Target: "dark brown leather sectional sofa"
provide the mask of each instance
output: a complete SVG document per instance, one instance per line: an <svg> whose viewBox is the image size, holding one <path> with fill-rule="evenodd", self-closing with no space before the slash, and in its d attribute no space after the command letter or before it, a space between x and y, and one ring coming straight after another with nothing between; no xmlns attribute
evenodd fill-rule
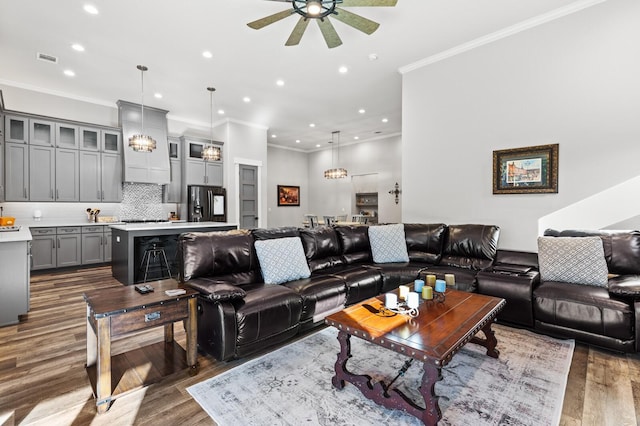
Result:
<svg viewBox="0 0 640 426"><path fill-rule="evenodd" d="M199 291L198 346L219 360L243 357L270 346L290 339L301 331L322 323L324 317L347 306L396 288L401 284L411 282L426 270L443 278L444 273L455 273L458 287L471 291L475 290L476 274L492 265L498 245L499 227L489 225L404 224L405 236L410 262L377 264L372 261L367 226L338 226L307 229L289 228L242 230L238 231L182 234L179 241L181 280ZM310 277L278 285L264 284L253 241L281 237L300 237L311 273Z"/></svg>

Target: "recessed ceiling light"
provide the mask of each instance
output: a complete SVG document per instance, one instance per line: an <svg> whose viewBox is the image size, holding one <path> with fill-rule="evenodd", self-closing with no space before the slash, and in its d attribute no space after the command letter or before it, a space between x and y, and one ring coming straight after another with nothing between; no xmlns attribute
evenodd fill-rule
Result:
<svg viewBox="0 0 640 426"><path fill-rule="evenodd" d="M156 93L155 92L154 97L158 99L162 99L163 97L164 96L160 93Z"/></svg>
<svg viewBox="0 0 640 426"><path fill-rule="evenodd" d="M361 108L362 109L360 109L357 111L361 114L363 114L367 111L366 110Z"/></svg>
<svg viewBox="0 0 640 426"><path fill-rule="evenodd" d="M317 149L318 148L322 146L320 144L316 144Z"/></svg>
<svg viewBox="0 0 640 426"><path fill-rule="evenodd" d="M76 51L81 52L85 51L85 48L81 44L75 43L71 45L72 49Z"/></svg>
<svg viewBox="0 0 640 426"><path fill-rule="evenodd" d="M93 15L97 15L99 12L97 8L93 5L89 4L85 4L83 8L85 11L86 12Z"/></svg>
<svg viewBox="0 0 640 426"><path fill-rule="evenodd" d="M219 115L224 115L225 113L226 112L222 109L219 109L218 112Z"/></svg>
<svg viewBox="0 0 640 426"><path fill-rule="evenodd" d="M67 76L69 77L73 77L75 76L75 72L69 69L66 70L65 69L63 73Z"/></svg>
<svg viewBox="0 0 640 426"><path fill-rule="evenodd" d="M348 73L348 67L344 66L341 66L338 71L339 71L339 73L343 74Z"/></svg>
<svg viewBox="0 0 640 426"><path fill-rule="evenodd" d="M251 102L251 99L250 98L245 96L243 99L244 102L247 103Z"/></svg>
<svg viewBox="0 0 640 426"><path fill-rule="evenodd" d="M211 52L209 51L203 51L202 54L203 57L209 59L211 59L213 56Z"/></svg>
<svg viewBox="0 0 640 426"><path fill-rule="evenodd" d="M383 123L387 123L389 121L388 118L384 118L381 120Z"/></svg>
<svg viewBox="0 0 640 426"><path fill-rule="evenodd" d="M300 140L296 140L295 143L299 144L301 141Z"/></svg>
<svg viewBox="0 0 640 426"><path fill-rule="evenodd" d="M276 134L272 134L271 137L272 138L277 138L277 135Z"/></svg>
<svg viewBox="0 0 640 426"><path fill-rule="evenodd" d="M276 81L276 84L279 86L284 86L285 83L284 80L279 79L279 80Z"/></svg>
<svg viewBox="0 0 640 426"><path fill-rule="evenodd" d="M315 124L314 123L310 123L309 126L310 127L315 127Z"/></svg>
<svg viewBox="0 0 640 426"><path fill-rule="evenodd" d="M359 140L359 136L354 136L354 140Z"/></svg>
<svg viewBox="0 0 640 426"><path fill-rule="evenodd" d="M368 55L368 59L371 61L374 61L378 59L378 55L374 53L372 53Z"/></svg>

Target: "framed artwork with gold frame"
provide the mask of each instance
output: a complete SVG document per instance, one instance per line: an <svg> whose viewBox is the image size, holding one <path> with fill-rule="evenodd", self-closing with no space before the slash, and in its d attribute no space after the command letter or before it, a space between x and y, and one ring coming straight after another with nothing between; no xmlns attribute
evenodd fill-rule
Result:
<svg viewBox="0 0 640 426"><path fill-rule="evenodd" d="M277 185L278 206L300 206L300 186L281 185Z"/></svg>
<svg viewBox="0 0 640 426"><path fill-rule="evenodd" d="M559 144L543 145L493 151L493 194L554 193L558 193L558 164Z"/></svg>

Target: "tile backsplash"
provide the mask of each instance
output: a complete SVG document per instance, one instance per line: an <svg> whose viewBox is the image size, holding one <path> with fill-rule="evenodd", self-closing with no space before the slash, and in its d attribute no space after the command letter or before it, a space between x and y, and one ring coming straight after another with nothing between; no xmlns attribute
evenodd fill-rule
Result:
<svg viewBox="0 0 640 426"><path fill-rule="evenodd" d="M162 186L154 184L135 184L125 183L123 186L123 199L120 205L120 213L119 215L121 219L168 219L164 211L162 201Z"/></svg>

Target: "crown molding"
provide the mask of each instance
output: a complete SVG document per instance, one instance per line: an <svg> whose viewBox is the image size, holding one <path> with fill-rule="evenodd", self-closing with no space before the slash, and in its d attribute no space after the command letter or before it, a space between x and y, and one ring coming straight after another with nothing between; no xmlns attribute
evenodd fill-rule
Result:
<svg viewBox="0 0 640 426"><path fill-rule="evenodd" d="M53 90L33 85L18 82L10 80L0 79L0 84L36 92L40 92L46 94L70 99L93 104L117 109L116 101L108 102L95 98L85 97L76 95L65 92Z"/></svg>
<svg viewBox="0 0 640 426"><path fill-rule="evenodd" d="M399 73L404 74L415 70L441 61L491 43L544 24L604 2L608 0L580 0L565 6L526 20L519 23L470 41L402 67L398 69Z"/></svg>

